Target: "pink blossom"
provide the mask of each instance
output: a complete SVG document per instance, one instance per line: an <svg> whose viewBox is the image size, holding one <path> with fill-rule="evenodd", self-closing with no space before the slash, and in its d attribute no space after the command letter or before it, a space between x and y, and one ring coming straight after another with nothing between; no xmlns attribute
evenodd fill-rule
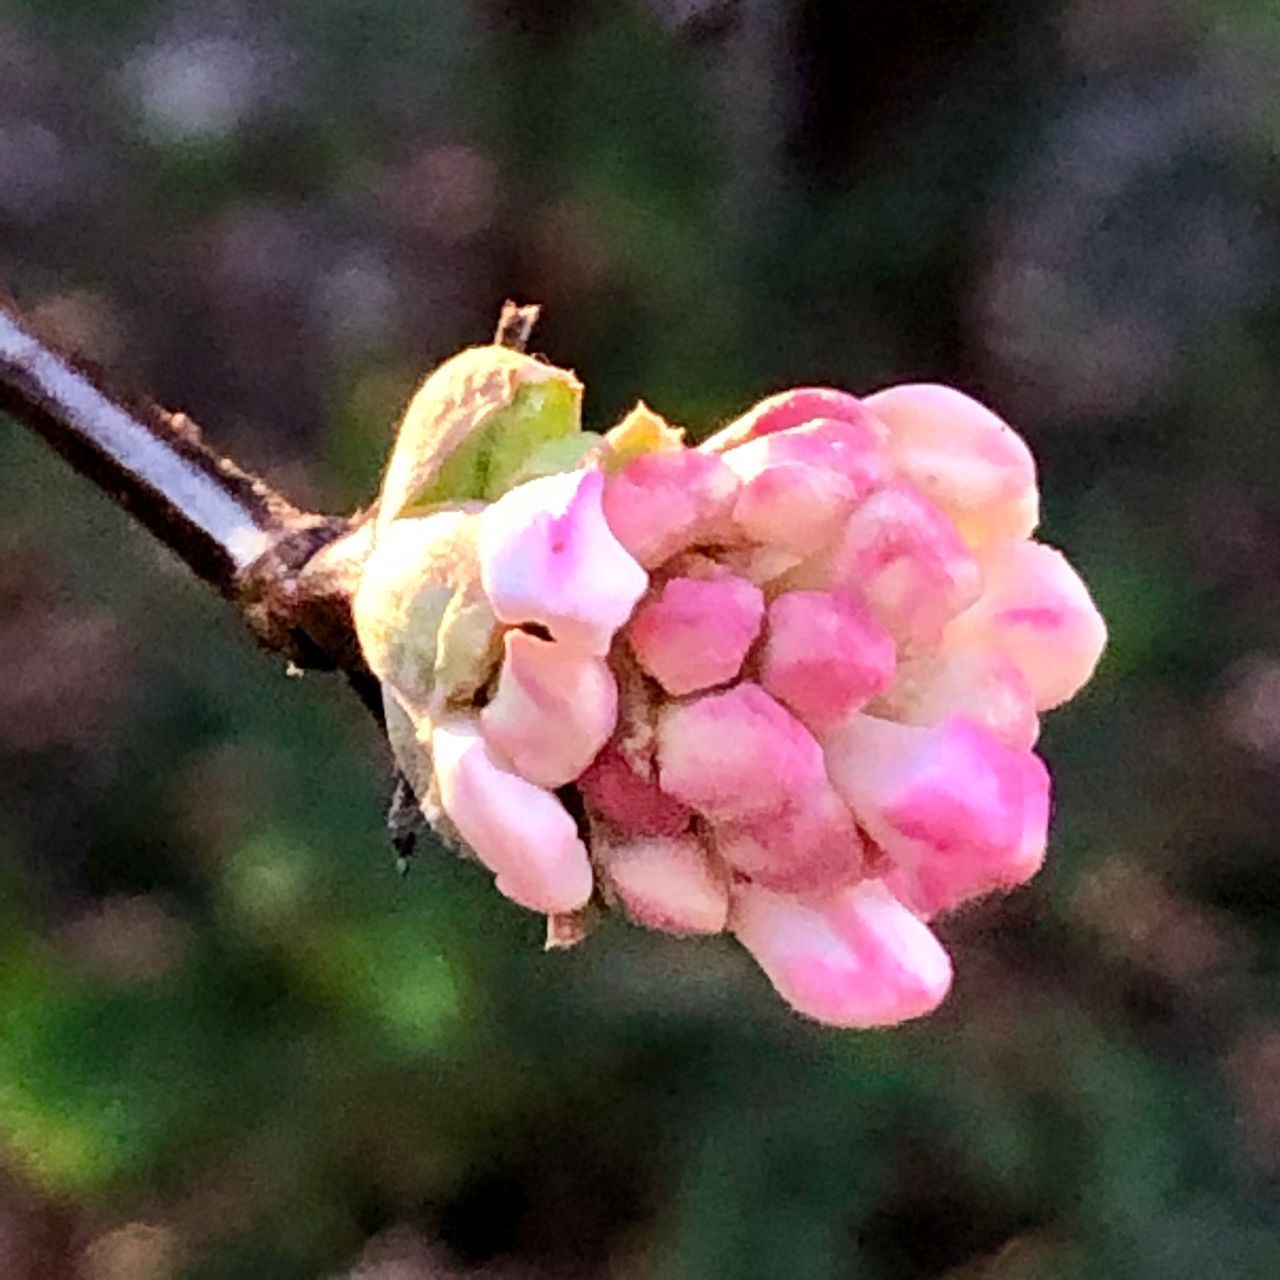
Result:
<svg viewBox="0 0 1280 1280"><path fill-rule="evenodd" d="M843 589L860 594L883 625L901 641L935 645L945 624L977 599L982 581L978 564L946 516L911 486L899 481L876 491L855 509L835 544L786 580L793 585Z"/></svg>
<svg viewBox="0 0 1280 1280"><path fill-rule="evenodd" d="M1026 538L1038 524L1039 508L1034 459L1024 441L991 410L951 387L929 384L894 386L866 398L864 406L889 428L889 451L901 475L947 514L970 545L980 545L1001 538Z"/></svg>
<svg viewBox="0 0 1280 1280"><path fill-rule="evenodd" d="M868 880L826 896L781 895L753 885L740 885L734 892L731 929L752 954L783 998L801 1013L831 1025L860 1028L890 1025L931 1012L945 998L951 982L951 960L930 929L878 881Z"/></svg>
<svg viewBox="0 0 1280 1280"><path fill-rule="evenodd" d="M660 787L656 775L656 766L642 775L615 747L606 747L578 779L577 784L591 811L601 819L624 831L645 836L675 836L687 831L693 818L693 810Z"/></svg>
<svg viewBox="0 0 1280 1280"><path fill-rule="evenodd" d="M813 778L808 787L788 800L777 812L742 821L712 822L713 844L718 856L736 873L762 886L785 891L822 890L854 882L864 875L864 843L851 812L825 777Z"/></svg>
<svg viewBox="0 0 1280 1280"><path fill-rule="evenodd" d="M803 556L818 552L837 533L856 503L889 477L889 462L876 433L866 424L821 418L756 438L724 454L724 462L742 484L731 515L741 537Z"/></svg>
<svg viewBox="0 0 1280 1280"><path fill-rule="evenodd" d="M764 611L764 598L758 587L732 574L710 580L676 577L669 579L657 597L638 608L626 632L641 667L672 696L682 696L723 683L738 675L744 658L759 630Z"/></svg>
<svg viewBox="0 0 1280 1280"><path fill-rule="evenodd" d="M781 392L760 402L740 417L706 439L699 448L704 452L724 453L757 438L793 428L818 419L830 419L865 426L881 435L885 434L883 428L861 400L847 392L825 387L803 387Z"/></svg>
<svg viewBox="0 0 1280 1280"><path fill-rule="evenodd" d="M685 449L671 452L656 452L639 456L606 481L603 510L613 534L641 565L652 568L691 544L715 539L729 531L727 520L737 492L737 480L720 458Z"/></svg>
<svg viewBox="0 0 1280 1280"><path fill-rule="evenodd" d="M443 812L480 859L495 874L497 886L504 895L533 910L548 913L569 912L585 904L592 892L592 866L571 817L553 794L500 767L481 733L478 723L462 719L440 723L431 736L431 754Z"/></svg>
<svg viewBox="0 0 1280 1280"><path fill-rule="evenodd" d="M1082 581L1060 551L1038 542L1007 540L993 544L980 554L984 587L979 600L948 627L942 643L948 650L988 646L1012 658L1026 678L1038 709L1049 710L1072 698L1090 677L1105 646L1106 628Z"/></svg>
<svg viewBox="0 0 1280 1280"><path fill-rule="evenodd" d="M602 509L604 475L589 470L566 472L532 480L507 492L481 513L478 550L481 583L498 619L511 625L536 624L547 627L554 639L593 654L606 654L614 632L625 621L649 584L646 573L611 532Z"/></svg>
<svg viewBox="0 0 1280 1280"><path fill-rule="evenodd" d="M645 927L679 934L715 934L725 929L729 908L729 880L725 872L709 857L701 841L692 835L642 836L619 842L601 841L599 856L607 888L631 920Z"/></svg>
<svg viewBox="0 0 1280 1280"><path fill-rule="evenodd" d="M1034 875L1044 856L1049 812L1047 771L1035 755L1006 748L984 727L963 717L954 717L933 728L906 725L862 715L853 717L827 740L826 763L837 789L891 863L890 885L914 908L927 917L990 891L1011 888Z"/></svg>
<svg viewBox="0 0 1280 1280"><path fill-rule="evenodd" d="M709 818L727 821L755 819L780 813L794 797L826 782L821 748L805 727L757 685L746 680L725 693L709 695L664 709L657 728L659 779L662 790Z"/></svg>
<svg viewBox="0 0 1280 1280"><path fill-rule="evenodd" d="M950 387L894 386L862 401L844 391L805 387L768 398L695 449L646 407L593 445L553 436L577 468L517 483L491 502L421 509L410 492L401 518L386 522L357 597L359 633L383 686L397 759L443 832L470 848L510 899L560 917L596 898L642 927L684 934L733 933L786 1002L806 1016L847 1028L889 1025L930 1012L948 993L951 961L927 922L980 896L1013 889L1034 875L1045 857L1050 809L1048 770L1033 752L1041 713L1072 697L1090 677L1105 644L1105 623L1062 553L1030 540L1039 513L1035 465L1023 441L993 412ZM514 475L524 466L518 438L501 457ZM449 475L425 464L412 474Z"/></svg>
<svg viewBox="0 0 1280 1280"><path fill-rule="evenodd" d="M981 724L1006 746L1026 751L1035 745L1040 727L1032 692L1020 667L1000 650L980 647L945 649L911 657L899 664L891 687L868 708L876 715L908 724L934 726L957 714Z"/></svg>
<svg viewBox="0 0 1280 1280"><path fill-rule="evenodd" d="M816 735L830 729L891 685L894 677L895 649L893 638L856 596L846 591L790 591L779 596L769 605L766 643L761 662L761 679L764 689L788 707Z"/></svg>
<svg viewBox="0 0 1280 1280"><path fill-rule="evenodd" d="M617 714L617 688L606 661L551 641L544 641L518 629L505 634L505 656L496 690L480 714L480 724L486 741L509 760L517 773L542 787L555 788L574 781L590 764L614 731Z"/></svg>

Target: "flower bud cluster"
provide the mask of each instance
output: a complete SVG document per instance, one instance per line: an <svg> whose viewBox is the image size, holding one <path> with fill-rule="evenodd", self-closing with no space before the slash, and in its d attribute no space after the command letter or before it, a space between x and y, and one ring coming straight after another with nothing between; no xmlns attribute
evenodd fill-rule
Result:
<svg viewBox="0 0 1280 1280"><path fill-rule="evenodd" d="M1044 860L1049 812L1049 774L1033 751L1041 713L1067 701L1089 678L1105 644L1105 627L1084 586L1060 552L1032 538L1039 516L1035 464L1023 440L991 411L956 390L936 385L896 386L861 399L837 390L807 387L771 397L696 448L643 405L602 438L577 429L581 388L571 374L500 348L475 348L433 373L411 407L381 495L376 544L355 602L359 637L384 690L392 749L434 825L488 867L502 893L529 909L559 918L599 899L644 927L686 934L733 933L792 1007L827 1024L863 1027L895 1023L933 1010L949 989L952 966L929 921L975 898L1024 883Z"/></svg>

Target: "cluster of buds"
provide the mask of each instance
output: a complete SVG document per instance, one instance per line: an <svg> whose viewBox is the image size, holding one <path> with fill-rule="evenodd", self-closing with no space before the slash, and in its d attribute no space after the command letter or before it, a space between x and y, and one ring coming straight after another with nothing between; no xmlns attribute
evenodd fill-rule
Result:
<svg viewBox="0 0 1280 1280"><path fill-rule="evenodd" d="M1059 552L1030 538L1039 518L1035 466L1026 445L997 415L952 388L898 385L862 399L835 389L803 388L771 397L697 447L643 404L603 436L580 430L581 386L571 373L499 346L466 350L428 377L407 412L379 499L373 548L354 604L361 646L382 684L392 751L434 829L489 868L506 897L551 919L551 937L570 937L589 905L618 909L640 926L682 934L733 933L792 1007L824 1023L860 1027L891 1024L932 1011L950 988L951 962L928 922L971 899L1027 881L1046 853L1049 775L1034 751L1040 713L1069 699L1089 678L1104 645L1105 627L1082 582Z"/></svg>

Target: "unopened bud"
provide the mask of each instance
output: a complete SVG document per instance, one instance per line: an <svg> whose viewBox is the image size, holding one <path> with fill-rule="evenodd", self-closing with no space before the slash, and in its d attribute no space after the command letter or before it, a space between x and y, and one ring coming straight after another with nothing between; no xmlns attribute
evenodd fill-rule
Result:
<svg viewBox="0 0 1280 1280"><path fill-rule="evenodd" d="M548 915L550 945L569 945L606 906L644 927L689 935L730 930L756 959L783 998L804 1014L839 1026L883 1026L930 1012L948 991L951 961L928 924L935 915L1029 879L1046 853L1049 774L1034 752L1039 714L1072 696L1094 671L1106 630L1084 586L1061 553L1031 540L1039 499L1027 446L992 412L949 387L897 387L863 400L842 391L808 387L770 397L696 449L643 403L602 438L579 431L581 387L572 374L499 347L466 351L428 377L407 413L384 484L373 550L355 601L358 637L383 689L395 758L438 832L474 852L509 899Z"/></svg>

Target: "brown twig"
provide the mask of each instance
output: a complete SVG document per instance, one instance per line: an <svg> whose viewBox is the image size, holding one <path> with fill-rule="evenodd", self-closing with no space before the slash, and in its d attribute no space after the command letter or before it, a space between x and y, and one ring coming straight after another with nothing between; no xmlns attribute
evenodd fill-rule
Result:
<svg viewBox="0 0 1280 1280"><path fill-rule="evenodd" d="M363 522L301 511L263 481L207 447L197 426L183 414L172 414L148 401L133 401L107 390L98 374L42 336L13 304L0 299L0 409L37 432L80 473L98 486L204 580L233 602L262 643L302 667L343 671L373 713L382 716L377 686L358 649L351 618L351 597L368 544Z"/></svg>
<svg viewBox="0 0 1280 1280"><path fill-rule="evenodd" d="M520 304L508 299L502 306L494 337L494 343L523 353L526 349L533 329L540 315L541 307L537 304Z"/></svg>
<svg viewBox="0 0 1280 1280"><path fill-rule="evenodd" d="M382 721L381 691L357 646L350 603L369 547L370 524L365 520L303 512L263 481L206 446L194 421L147 401L132 400L108 390L99 374L40 334L15 305L0 296L0 411L24 422L215 589L231 601L265 647L282 654L301 668L343 671L368 709ZM522 350L537 319L539 307L504 304L494 341Z"/></svg>

